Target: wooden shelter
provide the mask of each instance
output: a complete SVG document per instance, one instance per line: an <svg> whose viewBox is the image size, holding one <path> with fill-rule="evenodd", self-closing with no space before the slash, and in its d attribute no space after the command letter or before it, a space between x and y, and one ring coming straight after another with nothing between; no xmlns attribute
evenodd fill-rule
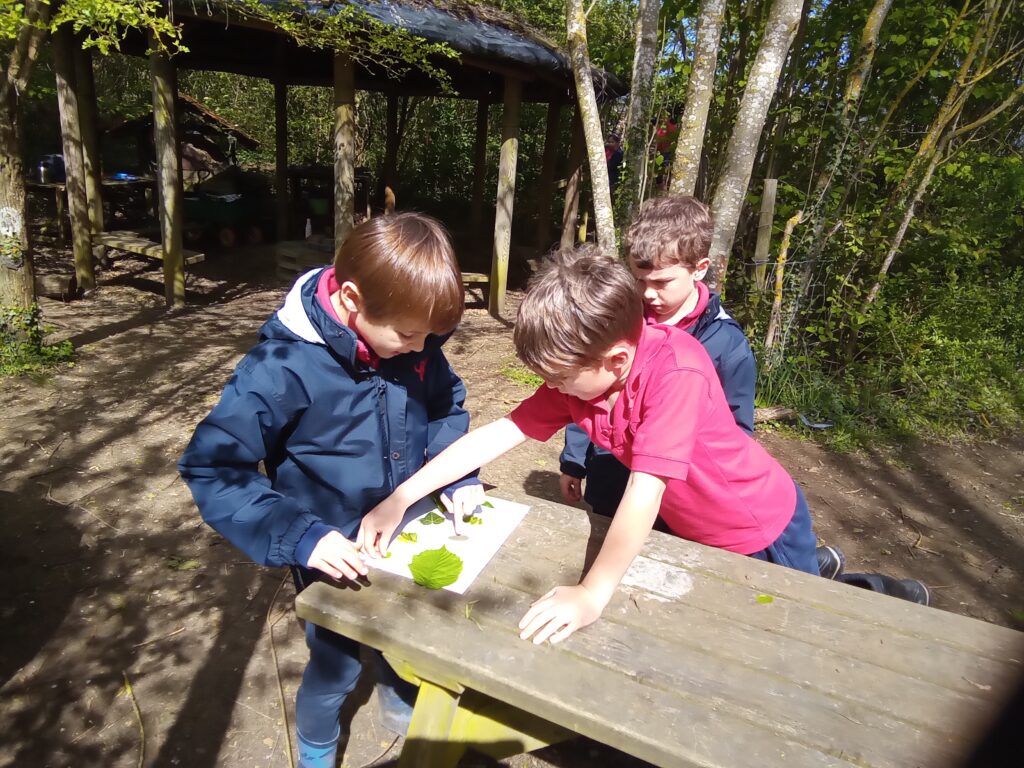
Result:
<svg viewBox="0 0 1024 768"><path fill-rule="evenodd" d="M160 53L147 54L149 40L129 36L122 51L150 58L153 87L153 120L159 182L162 242L167 302L180 304L185 299L182 257L182 191L175 79L176 69L214 70L266 78L275 84L277 227L282 237L287 230L287 89L289 85L333 86L335 107L334 154L335 247L339 246L353 226L355 90L386 93L396 115L399 96L424 95L452 96L478 101L471 208L479 222L483 204L488 106L495 102L504 106L489 298L490 312L500 314L504 308L518 148L520 104L524 101L549 104L538 204L539 221L549 221L555 168L561 107L575 103L573 78L567 55L516 18L488 6L456 0L394 0L324 3L312 0L296 3L296 9L310 25L342 6L355 6L374 22L396 28L435 43L445 43L458 54L453 58L439 57L431 63L447 74L449 90L415 67L396 76L382 65L356 62L342 52L299 46L289 34L264 20L245 15L240 3L229 0L175 0L171 5L187 51L170 58ZM575 225L582 151L570 151L571 166L562 227L570 231ZM612 76L595 70L594 80L599 99L615 98L626 92L621 82ZM397 139L397 119L388 119L386 173L393 173ZM69 200L73 229L89 232L86 199L78 206ZM67 173L86 177L85 167L72 162ZM72 46L69 34L54 39L55 46ZM76 252L76 268L89 254ZM80 110L81 122L86 123L88 110ZM80 54L67 50L70 59Z"/></svg>

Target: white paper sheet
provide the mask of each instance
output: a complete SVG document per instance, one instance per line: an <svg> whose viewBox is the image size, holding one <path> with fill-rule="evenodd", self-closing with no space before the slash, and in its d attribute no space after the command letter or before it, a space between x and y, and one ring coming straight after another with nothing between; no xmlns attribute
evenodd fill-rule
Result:
<svg viewBox="0 0 1024 768"><path fill-rule="evenodd" d="M445 513L445 522L437 524L424 524L420 521L431 512L437 512L434 502L428 498L422 500L408 510L391 543L389 557L385 559L365 558L368 566L412 579L409 565L415 554L444 546L463 560L464 565L458 580L444 588L459 594L464 593L529 511L528 506L493 497L487 497L492 507L478 507L475 514L483 521L477 525L466 523L460 527L466 540L453 540L454 530L451 514ZM399 537L400 532L416 533L417 542L402 541Z"/></svg>

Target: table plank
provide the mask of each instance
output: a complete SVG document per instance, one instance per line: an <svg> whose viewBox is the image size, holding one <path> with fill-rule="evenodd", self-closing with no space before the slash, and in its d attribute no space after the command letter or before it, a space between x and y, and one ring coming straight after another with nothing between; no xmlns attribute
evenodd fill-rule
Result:
<svg viewBox="0 0 1024 768"><path fill-rule="evenodd" d="M849 587L659 534L652 534L636 567L598 622L555 647L519 641L515 625L534 598L558 583L575 583L601 543L608 522L565 506L513 494L507 498L532 505L531 513L464 596L424 591L407 580L374 572L371 586L358 592L317 585L299 596L301 614L436 674L638 756L659 765L701 766L770 765L855 765L865 768L957 765L981 727L991 720L1021 672L1024 640L1021 633ZM768 605L756 600L763 593L774 597Z"/></svg>

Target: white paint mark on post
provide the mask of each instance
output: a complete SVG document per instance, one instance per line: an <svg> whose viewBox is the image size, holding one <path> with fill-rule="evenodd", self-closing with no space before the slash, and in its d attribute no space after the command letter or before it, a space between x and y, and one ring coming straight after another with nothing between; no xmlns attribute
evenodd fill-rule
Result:
<svg viewBox="0 0 1024 768"><path fill-rule="evenodd" d="M0 210L0 236L7 237L19 237L22 229L22 219L19 211L12 207L2 207Z"/></svg>
<svg viewBox="0 0 1024 768"><path fill-rule="evenodd" d="M623 585L642 589L648 592L654 599L673 600L683 597L693 589L693 580L690 574L679 567L660 562L638 555L621 581Z"/></svg>

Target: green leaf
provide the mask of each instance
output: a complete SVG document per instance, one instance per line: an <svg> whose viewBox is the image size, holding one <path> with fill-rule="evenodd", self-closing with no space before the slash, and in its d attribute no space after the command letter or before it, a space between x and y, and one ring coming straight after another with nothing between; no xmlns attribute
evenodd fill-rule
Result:
<svg viewBox="0 0 1024 768"><path fill-rule="evenodd" d="M482 517L475 515L463 515L463 521L471 525L479 525L483 523Z"/></svg>
<svg viewBox="0 0 1024 768"><path fill-rule="evenodd" d="M431 511L420 520L421 524L426 525L440 524L445 522L445 518L436 512Z"/></svg>
<svg viewBox="0 0 1024 768"><path fill-rule="evenodd" d="M418 554L412 558L409 568L415 582L430 589L439 589L454 583L459 577L463 568L463 560L443 546L439 549L427 550Z"/></svg>
<svg viewBox="0 0 1024 768"><path fill-rule="evenodd" d="M411 543L416 543L418 538L417 533L413 532L403 532L399 534L398 539L399 541Z"/></svg>
<svg viewBox="0 0 1024 768"><path fill-rule="evenodd" d="M483 507L494 509L494 505L489 501L485 501L480 505Z"/></svg>
<svg viewBox="0 0 1024 768"><path fill-rule="evenodd" d="M774 598L770 595L766 594L759 594L756 598L757 603L762 604L770 604L774 602Z"/></svg>

